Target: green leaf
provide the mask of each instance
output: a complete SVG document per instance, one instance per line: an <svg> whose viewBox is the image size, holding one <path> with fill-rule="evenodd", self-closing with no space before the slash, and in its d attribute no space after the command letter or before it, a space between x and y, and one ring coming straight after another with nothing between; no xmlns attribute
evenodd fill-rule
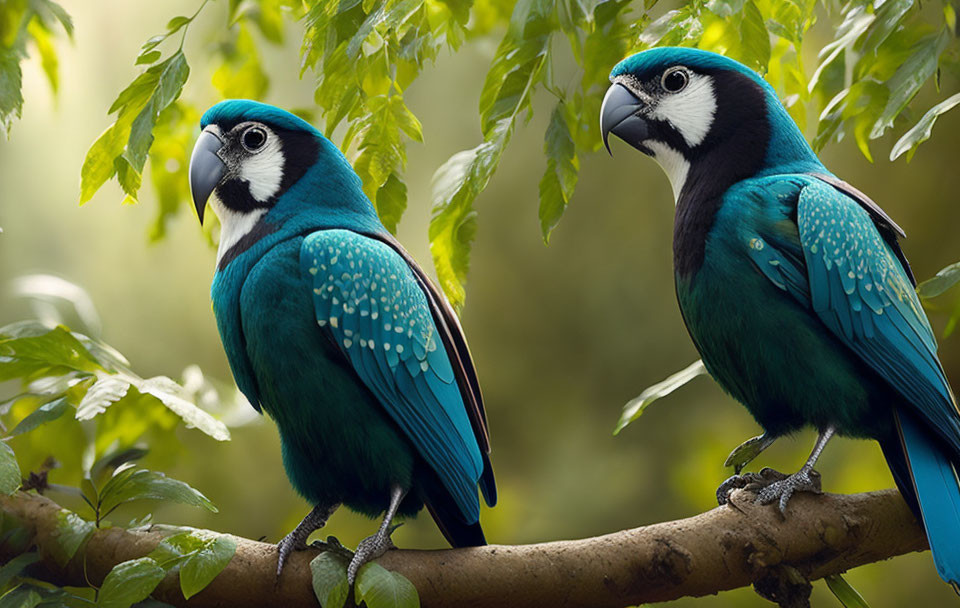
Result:
<svg viewBox="0 0 960 608"><path fill-rule="evenodd" d="M57 375L65 371L74 370L88 373L97 371L100 367L83 345L63 325L51 330L45 329L45 333L17 338L8 338L4 331L0 329L0 381L42 375Z"/></svg>
<svg viewBox="0 0 960 608"><path fill-rule="evenodd" d="M207 412L185 398L183 388L173 380L165 376L157 376L135 383L136 387L141 393L155 397L165 406L187 423L188 427L194 427L219 441L229 440L230 434L225 424L215 418Z"/></svg>
<svg viewBox="0 0 960 608"><path fill-rule="evenodd" d="M357 600L365 603L368 608L419 608L420 604L419 597L416 589L410 581L401 575L387 570L378 564L371 562L361 567L357 575L356 586Z"/></svg>
<svg viewBox="0 0 960 608"><path fill-rule="evenodd" d="M917 287L917 293L923 298L933 298L942 294L960 282L960 261L942 269L933 277L922 282Z"/></svg>
<svg viewBox="0 0 960 608"><path fill-rule="evenodd" d="M164 500L205 508L213 512L217 512L216 507L201 493L184 482L167 477L161 473L143 469L137 470L126 469L118 471L104 486L100 493L102 518L122 503L143 499Z"/></svg>
<svg viewBox="0 0 960 608"><path fill-rule="evenodd" d="M614 436L624 428L639 417L648 406L655 401L670 394L697 377L708 373L702 361L698 360L686 368L672 375L663 381L651 386L624 406L621 417L614 431Z"/></svg>
<svg viewBox="0 0 960 608"><path fill-rule="evenodd" d="M183 53L179 50L169 58L148 68L120 93L110 108L109 113L119 112L116 122L103 133L89 149L81 171L81 204L87 202L106 181L115 175L129 198L135 200L142 181L142 172L153 138L152 132L161 112L178 98L189 74L189 68ZM143 53L153 49L149 42L144 46Z"/></svg>
<svg viewBox="0 0 960 608"><path fill-rule="evenodd" d="M224 98L237 98L260 99L266 94L269 84L269 78L262 65L258 48L248 28L241 22L234 39L221 48L224 60L213 74L212 83Z"/></svg>
<svg viewBox="0 0 960 608"><path fill-rule="evenodd" d="M476 232L476 215L473 204L477 196L482 192L498 165L503 151L510 139L516 119L529 109L533 88L541 78L549 53L554 11L550 0L519 0L515 6L507 33L501 42L485 81L480 100L481 123L485 141L475 148L455 154L434 174L433 209L429 232L432 255L440 284L453 306L459 309L464 304L466 275L468 270L471 245Z"/></svg>
<svg viewBox="0 0 960 608"><path fill-rule="evenodd" d="M161 51L157 50L152 50L144 52L137 56L135 63L136 65L151 64L157 61L161 56Z"/></svg>
<svg viewBox="0 0 960 608"><path fill-rule="evenodd" d="M28 432L43 424L57 419L67 411L68 403L66 397L61 397L45 403L23 419L10 431L10 435L14 436Z"/></svg>
<svg viewBox="0 0 960 608"><path fill-rule="evenodd" d="M9 133L13 120L21 116L23 101L21 89L22 74L20 66L20 58L15 50L0 47L0 123Z"/></svg>
<svg viewBox="0 0 960 608"><path fill-rule="evenodd" d="M885 84L890 91L886 106L870 132L871 140L880 137L889 127L893 126L894 119L899 115L914 96L936 71L940 55L951 39L951 33L945 29L921 41L914 47L912 55L902 64Z"/></svg>
<svg viewBox="0 0 960 608"><path fill-rule="evenodd" d="M35 587L27 585L21 585L5 593L0 599L0 608L34 608L42 602L43 598Z"/></svg>
<svg viewBox="0 0 960 608"><path fill-rule="evenodd" d="M396 234L398 224L407 206L407 186L398 172L394 171L376 194L376 206L378 214L383 224L392 234Z"/></svg>
<svg viewBox="0 0 960 608"><path fill-rule="evenodd" d="M127 393L130 387L130 383L116 376L108 375L101 375L87 391L78 405L75 416L77 420L89 420L106 411L109 406L123 398Z"/></svg>
<svg viewBox="0 0 960 608"><path fill-rule="evenodd" d="M740 35L739 55L745 64L762 74L766 74L771 54L769 34L766 28L763 16L753 0L748 0L744 5L739 31Z"/></svg>
<svg viewBox="0 0 960 608"><path fill-rule="evenodd" d="M825 580L830 590L841 604L846 608L869 608L868 604L862 596L839 574L825 576Z"/></svg>
<svg viewBox="0 0 960 608"><path fill-rule="evenodd" d="M185 598L189 598L208 586L231 561L236 550L236 542L232 537L203 530L189 530L169 536L162 540L148 556L156 561L167 570L178 567L181 590Z"/></svg>
<svg viewBox="0 0 960 608"><path fill-rule="evenodd" d="M894 160L906 152L910 152L907 157L908 162L919 145L930 138L934 124L939 116L960 104L960 93L957 93L928 110L915 125L900 138L893 147L890 154L890 161Z"/></svg>
<svg viewBox="0 0 960 608"><path fill-rule="evenodd" d="M7 563L0 567L0 588L5 587L13 577L21 574L24 569L31 565L40 561L40 555L36 552L30 552L18 555L10 559Z"/></svg>
<svg viewBox="0 0 960 608"><path fill-rule="evenodd" d="M875 12L874 19L859 38L853 48L859 53L868 54L876 53L879 48L897 28L910 8L915 4L914 0L890 0L883 3Z"/></svg>
<svg viewBox="0 0 960 608"><path fill-rule="evenodd" d="M322 552L310 562L313 590L322 608L343 608L349 593L349 587L347 579L347 569L348 563L345 557L331 552Z"/></svg>
<svg viewBox="0 0 960 608"><path fill-rule="evenodd" d="M62 508L57 515L57 525L54 531L53 535L57 542L57 550L53 552L54 557L62 566L72 559L79 549L96 529L94 522L88 521L77 514Z"/></svg>
<svg viewBox="0 0 960 608"><path fill-rule="evenodd" d="M19 466L14 452L6 442L0 441L0 493L7 495L13 494L20 487L22 478Z"/></svg>
<svg viewBox="0 0 960 608"><path fill-rule="evenodd" d="M188 599L209 585L231 561L236 551L236 541L230 536L195 531L193 535L200 535L203 544L181 564L179 573L181 589L185 599Z"/></svg>
<svg viewBox="0 0 960 608"><path fill-rule="evenodd" d="M439 168L433 178L433 197L434 203L429 230L430 248L441 287L453 306L458 309L464 304L466 275L469 268L469 253L476 231L476 213L472 207L472 202L486 186L498 162L509 137L512 124L505 120L503 135L493 141L484 143L473 149L457 153Z"/></svg>
<svg viewBox="0 0 960 608"><path fill-rule="evenodd" d="M41 66L55 95L59 89L59 82L58 69L59 63L51 32L44 27L39 20L32 20L28 27L28 31L36 47L41 60Z"/></svg>
<svg viewBox="0 0 960 608"><path fill-rule="evenodd" d="M188 17L182 16L176 16L169 20L166 26L168 36L173 34L192 21L192 19Z"/></svg>
<svg viewBox="0 0 960 608"><path fill-rule="evenodd" d="M38 3L44 10L49 11L50 14L59 21L64 30L68 36L72 37L74 30L74 26L71 17L61 5L51 0L42 0Z"/></svg>
<svg viewBox="0 0 960 608"><path fill-rule="evenodd" d="M539 216L542 235L545 243L549 242L550 234L559 222L573 194L578 179L579 163L572 132L577 122L577 117L571 114L569 105L559 100L554 109L545 135L544 150L547 157L547 167L539 186L540 201Z"/></svg>
<svg viewBox="0 0 960 608"><path fill-rule="evenodd" d="M382 213L377 197L381 188L393 174L405 167L407 160L404 141L401 136L402 132L416 141L422 141L422 127L417 119L406 106L401 95L378 95L368 99L365 106L366 114L352 127L360 141L358 147L359 153L354 164L354 168L363 181L364 190L368 197L377 204L378 212ZM397 196L399 192L394 183L393 190L387 194ZM387 211L398 216L396 207ZM349 136L345 140L344 146L348 145Z"/></svg>
<svg viewBox="0 0 960 608"><path fill-rule="evenodd" d="M117 564L106 576L100 589L97 604L98 608L128 608L134 604L147 598L165 576L165 571L151 558L145 557Z"/></svg>
<svg viewBox="0 0 960 608"><path fill-rule="evenodd" d="M763 451L770 446L773 440L765 435L761 435L752 438L744 442L731 451L724 463L724 467L734 467L734 474L739 474L743 467L754 459Z"/></svg>

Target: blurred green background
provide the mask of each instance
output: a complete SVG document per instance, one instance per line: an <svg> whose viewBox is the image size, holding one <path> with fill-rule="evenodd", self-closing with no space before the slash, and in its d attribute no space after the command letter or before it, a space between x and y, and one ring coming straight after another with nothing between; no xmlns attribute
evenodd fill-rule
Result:
<svg viewBox="0 0 960 608"><path fill-rule="evenodd" d="M583 537L693 515L714 506L714 489L730 473L721 466L728 451L759 430L747 413L708 379L699 379L653 407L616 438L611 433L624 402L697 358L675 304L671 263L672 197L669 184L655 164L616 141L613 160L601 153L583 159L579 188L548 248L542 243L537 218L537 184L543 169L542 135L549 112L540 111L531 124L519 128L495 178L477 202L480 215L463 321L476 361L488 410L501 503L482 518L490 542L509 544ZM33 271L56 274L88 289L104 321L103 338L126 355L140 374L178 376L188 364L198 364L209 377L231 379L208 300L215 256L188 207L171 223L167 240L148 246L146 236L155 208L148 187L139 206L120 206L121 189L112 181L87 205L78 208L79 170L87 147L109 123L105 109L137 71L132 62L141 43L173 15L191 12L196 3L186 0L158 3L64 1L76 24L75 41L61 47L61 92L55 101L35 59L24 64L25 113L0 148L0 324L30 317L31 309L6 289L14 278ZM196 431L181 430L182 448L153 465L205 492L220 508L218 515L176 507L159 507L156 520L200 526L273 542L289 531L310 508L290 488L282 470L277 433L268 419L233 429L233 441L220 444ZM911 163L886 161L893 134L874 143L875 165L864 160L851 140L829 144L823 155L830 169L874 197L910 234L904 248L921 280L960 258L956 227L960 224L960 112L945 114ZM425 145L412 144L407 174L411 204L399 228L399 239L426 268L431 268L427 239L431 175L450 155L481 140L476 108L483 77L495 50L496 38L471 41L456 56L444 54L404 96L411 109L424 119ZM947 605L957 599L937 576L928 552L863 567L849 574L849 580L874 606ZM819 465L828 492L855 492L891 487L892 481L876 444L839 439L830 445ZM298 33L282 49L262 46L272 82L268 102L287 107L311 106L313 79L298 80ZM185 47L193 69L184 97L212 104L217 101L203 56L210 41L193 34ZM793 472L805 458L815 436L807 431L770 449L755 464ZM441 547L444 542L426 514L402 527L393 538L402 547ZM374 529L375 523L341 510L323 531L352 546ZM748 589L674 602L670 606L768 606ZM960 334L942 341L941 354L948 376L960 383ZM202 15L196 33L221 26L221 6ZM823 583L815 584L813 606L837 605ZM942 97L929 87L920 106L927 107ZM955 305L957 293L934 302L943 307ZM935 328L942 331L945 315L931 312ZM536 99L537 108L549 107L550 99Z"/></svg>

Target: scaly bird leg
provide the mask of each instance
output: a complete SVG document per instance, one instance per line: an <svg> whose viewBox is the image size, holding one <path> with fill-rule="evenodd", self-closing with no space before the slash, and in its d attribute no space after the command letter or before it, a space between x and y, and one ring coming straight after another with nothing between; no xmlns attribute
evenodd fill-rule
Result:
<svg viewBox="0 0 960 608"><path fill-rule="evenodd" d="M724 463L724 467L734 466L734 474L723 482L716 491L717 500L719 505L727 504L730 493L735 489L743 488L749 483L756 482L755 473L740 474L744 467L761 453L772 445L777 440L766 433L747 440L736 447L728 456Z"/></svg>
<svg viewBox="0 0 960 608"><path fill-rule="evenodd" d="M395 547L390 537L393 530L391 524L401 502L406 495L406 491L395 484L391 489L390 503L380 527L376 534L361 541L347 569L347 577L349 585L353 585L358 571L362 565L383 555L386 551Z"/></svg>
<svg viewBox="0 0 960 608"><path fill-rule="evenodd" d="M306 549L306 540L314 531L324 526L326 522L340 505L336 504L332 506L315 506L307 516L299 523L297 527L283 538L277 545L278 553L277 580L279 580L283 567L290 553L296 550Z"/></svg>
<svg viewBox="0 0 960 608"><path fill-rule="evenodd" d="M789 500L796 491L803 491L821 494L821 484L820 475L813 468L825 446L836 431L832 425L820 433L809 458L801 469L793 475L787 476L769 468L764 468L758 473L748 473L733 476L724 482L717 491L718 502L722 505L727 503L731 492L735 489L741 488L757 492L756 503L769 504L779 500L779 509L784 515Z"/></svg>
<svg viewBox="0 0 960 608"><path fill-rule="evenodd" d="M821 490L820 475L813 469L822 451L835 432L835 427L831 425L821 432L810 455L803 467L797 472L784 479L772 482L759 490L756 501L761 504L768 504L778 500L781 513L785 515L786 506L795 491L805 491L820 494Z"/></svg>

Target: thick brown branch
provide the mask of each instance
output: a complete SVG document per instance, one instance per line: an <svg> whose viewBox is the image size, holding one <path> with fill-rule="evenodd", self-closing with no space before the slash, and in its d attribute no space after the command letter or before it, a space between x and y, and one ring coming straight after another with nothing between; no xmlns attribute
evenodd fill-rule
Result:
<svg viewBox="0 0 960 608"><path fill-rule="evenodd" d="M798 495L791 501L786 522L775 508L755 506L749 493L736 492L732 504L683 520L656 524L587 539L518 546L492 545L478 548L434 551L396 550L379 559L381 564L408 577L418 588L423 606L494 607L616 607L702 595L748 585L780 565L792 565L810 580L927 547L924 534L898 493L892 490L854 495ZM169 575L154 595L174 605L231 607L278 606L317 606L311 587L309 564L316 551L296 553L288 563L280 585L275 585L276 552L273 545L238 538L238 550L232 562L206 589L186 603L181 596L175 575ZM59 506L46 498L22 492L0 500L0 509L26 523L44 559L42 577L60 584L84 585L81 555L62 568L51 558ZM164 535L159 532L131 532L116 528L96 531L85 547L87 576L96 585L116 563L147 554Z"/></svg>

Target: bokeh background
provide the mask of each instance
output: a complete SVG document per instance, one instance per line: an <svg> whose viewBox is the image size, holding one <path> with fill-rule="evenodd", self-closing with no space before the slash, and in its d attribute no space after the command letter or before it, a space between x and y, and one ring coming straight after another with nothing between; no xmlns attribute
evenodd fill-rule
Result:
<svg viewBox="0 0 960 608"><path fill-rule="evenodd" d="M730 473L721 466L729 450L759 431L747 412L704 377L656 404L617 437L611 435L623 404L646 387L697 360L675 303L671 263L672 193L656 164L616 141L613 159L601 153L583 159L578 192L548 247L542 243L537 218L537 184L545 163L541 150L549 100L544 93L533 121L518 130L496 176L478 201L479 223L463 319L482 382L490 423L501 504L481 516L490 542L510 544L583 537L693 515L714 506L714 488ZM31 308L7 288L16 277L33 272L53 273L87 288L103 320L103 338L126 355L140 374L178 376L188 364L197 364L208 376L231 382L208 298L215 255L186 204L161 243L146 242L155 204L147 187L138 206L121 206L121 190L111 181L88 205L78 207L79 171L87 147L110 122L105 112L119 90L137 74L132 62L142 42L176 14L190 14L197 3L187 0L159 3L65 0L77 26L74 43L61 46L61 92L55 100L36 60L24 64L25 111L0 149L0 325L32 316ZM275 427L267 418L232 429L233 441L220 444L197 431L182 429L178 450L149 464L199 488L220 507L217 514L175 507L159 507L156 519L276 541L310 509L292 490L283 473ZM921 280L959 258L960 112L945 114L911 163L886 161L893 136L874 142L874 165L865 160L852 141L830 143L822 155L830 169L874 197L910 234L904 248ZM409 148L410 206L399 228L399 239L426 268L431 268L427 239L431 174L452 154L481 141L476 106L497 38L474 40L455 56L444 54L406 94L406 102L423 121L425 144ZM875 606L947 606L957 599L937 577L928 552L858 568L847 578ZM819 466L828 492L854 492L893 487L877 445L838 438L828 448ZM267 101L286 107L311 106L313 78L298 79L298 30L283 48L263 46L272 86ZM200 32L221 26L224 8L215 6L202 15L185 47L193 69L184 96L204 103L217 101L204 58L210 42ZM771 447L756 463L792 472L804 461L815 435L805 432ZM341 509L323 530L352 546L375 528L375 523ZM402 547L441 547L444 541L425 514L399 529L394 539ZM748 589L674 602L670 606L737 607L769 605ZM960 334L941 341L941 355L949 377L960 384ZM813 606L837 605L821 581L815 585ZM942 97L930 87L921 92L926 108ZM945 310L957 305L955 292L934 302ZM947 314L931 310L934 327L941 332ZM826 34L818 24L811 36Z"/></svg>

